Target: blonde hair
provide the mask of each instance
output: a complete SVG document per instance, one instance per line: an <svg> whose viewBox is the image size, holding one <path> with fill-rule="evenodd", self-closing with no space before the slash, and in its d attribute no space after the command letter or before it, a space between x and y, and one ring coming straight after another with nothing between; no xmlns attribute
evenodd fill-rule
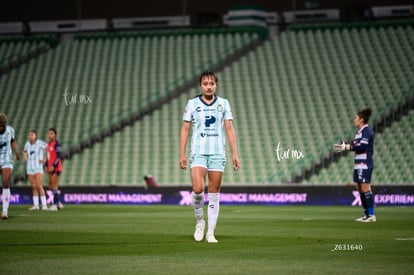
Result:
<svg viewBox="0 0 414 275"><path fill-rule="evenodd" d="M1 113L0 114L0 123L5 124L7 123L7 116L5 114Z"/></svg>

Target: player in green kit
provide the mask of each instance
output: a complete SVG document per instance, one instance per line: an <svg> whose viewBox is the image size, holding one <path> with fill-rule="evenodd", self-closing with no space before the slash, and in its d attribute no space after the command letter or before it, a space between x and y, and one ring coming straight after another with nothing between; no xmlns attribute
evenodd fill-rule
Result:
<svg viewBox="0 0 414 275"><path fill-rule="evenodd" d="M225 150L226 134L232 151L233 168L236 172L240 167L240 164L237 153L236 142L236 135L232 123L233 117L230 105L227 99L222 98L216 95L216 91L218 79L214 72L203 72L199 78L199 82L201 89L201 95L189 100L186 106L184 113L180 139L180 165L181 169L187 169L187 159L185 155L185 150L190 130L192 125L192 131L189 162L191 170L192 186L193 190L192 195L192 199L196 221L196 226L194 234L194 239L201 242L204 238L205 223L204 216L204 191L206 183L206 176L208 176L208 227L206 235L206 241L210 243L217 243L214 232L219 214L219 199L221 183L226 161Z"/></svg>

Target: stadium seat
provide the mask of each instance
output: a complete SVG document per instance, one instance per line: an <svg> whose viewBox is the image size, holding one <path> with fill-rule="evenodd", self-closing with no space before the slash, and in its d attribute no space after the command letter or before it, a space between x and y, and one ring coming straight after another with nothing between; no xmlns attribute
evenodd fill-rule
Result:
<svg viewBox="0 0 414 275"><path fill-rule="evenodd" d="M233 122L238 135L238 143L242 169L236 173L231 171L230 152L228 150L228 169L224 176L224 183L230 185L257 184L275 185L291 182L297 174L312 166L322 156L328 155L333 143L340 138L350 140L356 132L351 123L356 110L369 106L375 111L373 122L388 110L396 108L406 96L413 93L414 67L413 26L376 26L363 25L357 27L308 29L304 28L283 33L267 41L220 72L218 94L230 100L235 118ZM83 142L103 129L109 128L190 80L194 79L203 70L223 60L231 54L257 39L257 33L248 31L228 32L206 30L183 33L167 32L153 33L79 34L74 41L59 46L47 54L0 78L0 89L6 91L0 107L9 111L10 124L16 127L20 144L24 143L26 129L37 128L44 140L46 128L53 126L58 128L59 136L67 148ZM198 88L191 88L156 111L92 147L65 161L62 185L81 185L143 184L142 178L145 173L153 174L160 185L186 185L190 183L189 173L178 168L178 149L182 112L188 99L199 94ZM409 164L393 165L406 148L412 148L413 143L405 142L393 154L389 148L391 133L386 131L376 136L376 172L374 181L384 183L414 182L408 168L412 166L412 160L404 160ZM351 181L352 157L347 155L302 183L305 184L345 184ZM275 150L279 142L284 150L301 150L306 158L297 160L289 159L278 161ZM391 129L412 129L413 121L411 112L407 117L391 125ZM64 100L65 91L77 96L75 103L67 105ZM395 130L406 140L412 140L412 131ZM91 96L92 103L80 102L80 96ZM32 105L36 106L30 115L25 112ZM381 173L389 167L393 169L390 173ZM85 163L90 163L93 168L85 168ZM19 98L13 97L14 93L19 94Z"/></svg>

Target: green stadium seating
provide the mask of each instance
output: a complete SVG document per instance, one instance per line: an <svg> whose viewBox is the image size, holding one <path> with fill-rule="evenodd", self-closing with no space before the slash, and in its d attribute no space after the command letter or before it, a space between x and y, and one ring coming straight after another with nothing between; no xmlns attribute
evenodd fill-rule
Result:
<svg viewBox="0 0 414 275"><path fill-rule="evenodd" d="M323 157L330 157L332 144L340 139L351 139L355 132L351 121L356 111L368 106L374 110L372 123L379 122L380 116L397 107L414 93L414 60L413 25L362 24L348 27L296 28L268 41L220 72L218 94L230 100L235 118L234 123L237 134L242 169L236 173L231 171L230 162L224 177L224 185L274 185L292 182L298 174L311 167ZM100 132L197 76L201 72L258 38L248 32L215 32L211 30L182 34L168 31L159 33L81 34L72 42L58 47L51 52L8 74L0 79L0 89L6 91L5 101L0 103L1 108L8 111L11 122L22 136L19 141L23 144L25 133L29 128L46 129L51 126L58 127L65 151ZM87 149L65 161L61 185L125 185L144 184L142 177L147 173L153 174L160 185L188 185L190 181L189 171L181 171L178 166L178 148L183 109L188 99L200 93L198 88L190 88L186 93L179 96L160 109ZM376 183L414 183L409 167L413 167L411 160L401 154L407 150L412 150L413 123L411 114L376 137ZM334 162L303 183L312 185L345 184L352 181L352 158L348 156ZM66 106L63 95L66 89L69 93L86 94L94 100L88 105L79 103ZM279 143L284 151L300 150L305 158L278 160L276 149ZM397 145L397 151L391 146L394 132L407 141ZM28 106L36 106L28 115ZM17 92L19 99L11 97ZM228 150L228 162L231 155Z"/></svg>
<svg viewBox="0 0 414 275"><path fill-rule="evenodd" d="M411 153L414 152L413 133L414 117L414 110L412 110L399 121L393 123L381 133L375 135L375 143L374 164L375 166L372 179L373 185L385 184L413 184L413 178L412 167L414 167L414 161L412 160ZM324 182L332 184L347 184L353 182L353 154L351 153L346 157L342 158L336 163L323 170L319 175L315 175L305 182L311 184L319 184Z"/></svg>
<svg viewBox="0 0 414 275"><path fill-rule="evenodd" d="M39 49L44 48L48 48L54 46L57 42L57 37L53 35L39 35L29 36L16 35L12 36L0 36L0 68L10 65L17 62L22 58L26 58L30 55L36 53Z"/></svg>
<svg viewBox="0 0 414 275"><path fill-rule="evenodd" d="M35 128L39 133L39 138L45 139L48 127L57 127L58 136L62 143L64 152L69 152L72 147L78 147L85 141L90 143L91 137L98 135L104 130L137 112L195 78L201 71L220 63L226 58L252 43L258 38L257 31L243 30L201 31L165 32L146 34L137 33L105 34L80 34L72 41L57 47L27 64L1 77L0 86L2 93L1 109L8 115L10 125L15 127L20 147L25 143L27 130ZM127 185L138 179L128 170L130 166L120 170L118 168L128 154L118 154L126 148L115 144L110 152L115 156L113 168L102 171L102 178L109 178L109 184L115 184L116 179ZM99 177L91 178L88 170L75 168L79 177L70 177L62 180L68 184L98 184ZM151 137L153 141L166 142L165 133L160 129L156 137ZM23 163L16 163L15 173L24 173ZM162 148L156 145L154 150L148 151L146 155L161 152ZM149 141L140 146L145 149L154 147L154 143ZM121 142L137 141L136 137L127 140L122 136ZM98 144L92 155L100 155ZM72 161L64 161L70 171ZM170 124L157 121L158 125L167 126ZM159 169L159 163L155 163L155 169Z"/></svg>

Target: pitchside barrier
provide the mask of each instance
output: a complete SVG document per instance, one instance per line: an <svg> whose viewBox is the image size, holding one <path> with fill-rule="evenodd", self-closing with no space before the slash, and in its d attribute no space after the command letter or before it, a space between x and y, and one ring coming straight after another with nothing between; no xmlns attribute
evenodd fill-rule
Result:
<svg viewBox="0 0 414 275"><path fill-rule="evenodd" d="M220 198L221 205L323 205L327 206L338 205L361 206L360 195L353 186L316 186L282 185L283 186L251 187L253 186L245 187L222 187ZM163 187L147 189L147 188L140 186L133 187L129 186L85 187L61 187L61 199L64 204L115 204L158 205L162 204L169 205L191 205L191 187L185 186ZM378 206L414 206L414 185L381 185L372 187L375 197L375 204ZM32 204L31 187L11 187L11 193L10 204ZM53 203L53 197L51 192L47 190L47 196L48 204ZM205 201L209 201L205 193Z"/></svg>

